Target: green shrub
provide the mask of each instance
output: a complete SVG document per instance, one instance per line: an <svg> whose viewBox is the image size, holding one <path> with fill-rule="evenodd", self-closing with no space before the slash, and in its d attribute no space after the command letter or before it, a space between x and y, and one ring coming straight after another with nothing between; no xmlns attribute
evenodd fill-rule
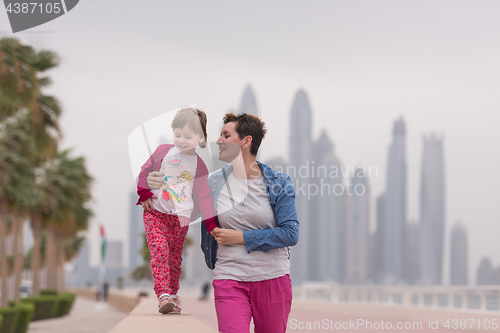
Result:
<svg viewBox="0 0 500 333"><path fill-rule="evenodd" d="M58 309L59 305L59 298L56 296L49 296L43 295L45 296L29 297L21 299L21 303L32 303L35 305L35 309L34 314L32 319L33 321L51 318L54 318L57 314Z"/></svg>
<svg viewBox="0 0 500 333"><path fill-rule="evenodd" d="M56 296L58 295L58 291L55 289L44 289L40 291L40 295Z"/></svg>
<svg viewBox="0 0 500 333"><path fill-rule="evenodd" d="M0 330L2 328L3 324L3 316L4 315L0 314Z"/></svg>
<svg viewBox="0 0 500 333"><path fill-rule="evenodd" d="M10 307L8 308L0 308L0 313L3 317L3 323L1 327L0 328L0 333L15 333L19 315L19 309L17 308Z"/></svg>
<svg viewBox="0 0 500 333"><path fill-rule="evenodd" d="M69 314L70 311L73 305L76 295L71 293L64 293L60 295L59 294L60 299L60 303L58 311L58 314L65 315ZM60 304L65 304L63 305Z"/></svg>
<svg viewBox="0 0 500 333"><path fill-rule="evenodd" d="M33 317L35 309L35 305L33 303L29 303L25 302L27 303L19 303L17 307L19 310L19 316L15 333L27 333L29 324Z"/></svg>

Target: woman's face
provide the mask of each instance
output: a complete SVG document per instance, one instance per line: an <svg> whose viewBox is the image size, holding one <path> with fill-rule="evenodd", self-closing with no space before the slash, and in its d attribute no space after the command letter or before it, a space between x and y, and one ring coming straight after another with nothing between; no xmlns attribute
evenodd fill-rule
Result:
<svg viewBox="0 0 500 333"><path fill-rule="evenodd" d="M230 163L232 161L237 157L245 143L245 139L240 139L235 129L236 122L229 122L225 124L221 131L221 134L217 142L219 146L219 160Z"/></svg>

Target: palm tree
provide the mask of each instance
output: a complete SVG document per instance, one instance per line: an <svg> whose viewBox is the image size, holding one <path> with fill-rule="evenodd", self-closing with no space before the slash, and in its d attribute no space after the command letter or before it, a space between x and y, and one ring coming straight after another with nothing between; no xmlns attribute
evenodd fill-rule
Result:
<svg viewBox="0 0 500 333"><path fill-rule="evenodd" d="M8 274L6 238L6 228L8 215L12 215L13 221L14 252L16 260L16 268L19 269L19 264L22 263L22 246L19 242L22 235L21 220L21 215L26 206L23 197L26 193L27 186L29 186L28 176L30 168L30 161L29 157L30 147L30 133L28 124L22 121L21 117L13 116L1 123L0 128L0 233L0 241L1 239L0 251L2 286L1 285L2 294L7 296L2 297L2 306L6 305L8 301L7 293L8 287ZM21 249L21 258L19 258L19 249ZM19 297L19 293L15 293L15 298Z"/></svg>
<svg viewBox="0 0 500 333"><path fill-rule="evenodd" d="M49 171L51 182L55 190L55 209L51 212L45 233L47 238L47 267L48 275L47 280L49 288L61 288L61 283L62 279L58 277L57 273L64 261L64 242L77 236L79 232L87 229L92 212L85 206L90 199L90 184L92 180L85 167L85 161L83 157L73 158L69 156L70 151L66 150L59 152L52 167ZM59 252L60 256L56 256Z"/></svg>
<svg viewBox="0 0 500 333"><path fill-rule="evenodd" d="M45 161L53 156L56 150L57 138L60 134L58 119L61 113L59 102L53 97L42 94L41 89L52 83L48 77L43 77L41 73L58 65L59 59L55 53L48 51L41 51L37 52L30 46L22 44L14 38L1 38L0 43L0 121L7 122L11 119L25 115L24 120L29 127L30 139L28 146L30 150L21 155L30 159L31 169L21 175L18 182L6 172L4 182L16 183L18 191L14 194L21 194L22 183L36 175L36 169ZM21 212L26 212L25 197L21 195L16 198L20 200L1 201L0 206L1 219L4 220L10 212L14 212L17 218ZM16 265L16 290L21 281L22 265L22 243L15 241ZM4 243L0 247L0 259L3 268L6 256L5 239L5 222L0 221L0 240ZM15 233L15 240L22 239L22 225L23 217L14 219L14 230L19 230L21 234ZM0 161L4 168L19 174L19 169L9 165L8 160L1 156ZM2 269L2 294L7 287L6 269ZM39 242L34 241L37 246L33 252L33 260L39 260ZM41 207L37 204L42 200L35 200L32 217L36 216ZM31 220L37 229L40 219L36 218ZM10 149L11 153L15 155L17 150Z"/></svg>

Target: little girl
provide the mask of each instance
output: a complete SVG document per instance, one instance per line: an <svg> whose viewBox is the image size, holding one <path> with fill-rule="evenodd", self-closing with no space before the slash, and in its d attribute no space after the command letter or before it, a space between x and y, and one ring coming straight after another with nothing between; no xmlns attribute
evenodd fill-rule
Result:
<svg viewBox="0 0 500 333"><path fill-rule="evenodd" d="M197 218L198 212L202 214L206 227L209 232L217 226L207 180L209 172L203 160L196 154L195 150L198 145L202 148L206 147L207 138L206 129L207 117L203 111L190 107L185 107L177 112L171 126L174 133L174 144L163 144L158 147L142 167L138 179L138 188L137 192L140 198L137 204L142 204L144 211L143 215L147 241L151 255L151 269L154 285L154 289L159 301L158 309L161 314L181 312L177 295L181 270L183 245L188 229L189 222ZM161 174L163 183L154 190L150 190L147 181L148 173L158 171L155 175Z"/></svg>

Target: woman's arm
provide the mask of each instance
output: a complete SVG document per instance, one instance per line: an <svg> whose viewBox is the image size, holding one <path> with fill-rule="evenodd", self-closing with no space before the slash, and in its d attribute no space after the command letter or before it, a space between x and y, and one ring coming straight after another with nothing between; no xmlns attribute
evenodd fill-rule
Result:
<svg viewBox="0 0 500 333"><path fill-rule="evenodd" d="M274 211L277 228L251 230L243 231L243 237L248 253L255 251L262 251L266 252L273 249L296 245L299 238L299 222L297 216L295 205L295 192L290 177L286 174L281 185L281 188L276 200L276 204Z"/></svg>

